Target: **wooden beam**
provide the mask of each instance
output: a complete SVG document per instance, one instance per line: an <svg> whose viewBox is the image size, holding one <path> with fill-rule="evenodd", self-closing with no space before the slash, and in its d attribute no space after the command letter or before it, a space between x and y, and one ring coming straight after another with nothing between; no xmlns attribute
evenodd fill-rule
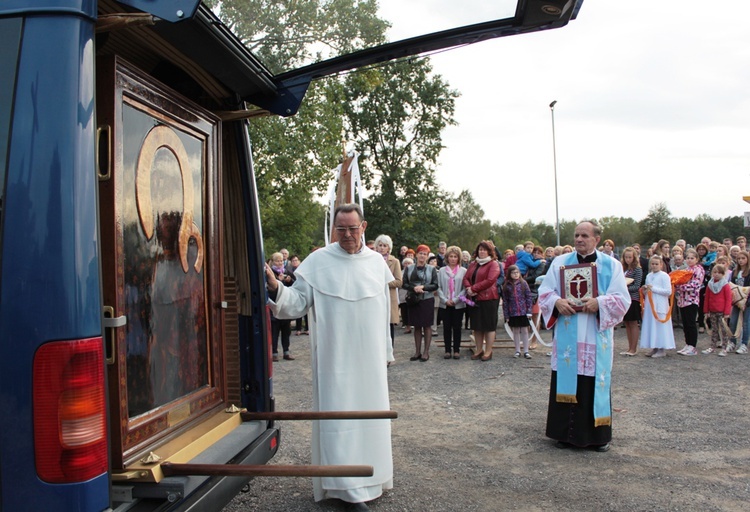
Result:
<svg viewBox="0 0 750 512"><path fill-rule="evenodd" d="M242 421L254 421L263 420L267 421L284 420L347 420L352 419L356 420L367 419L394 419L398 417L397 411L302 411L248 412L241 412Z"/></svg>
<svg viewBox="0 0 750 512"><path fill-rule="evenodd" d="M262 476L287 477L366 477L373 476L374 470L372 466L364 465L257 465L219 464L186 464L162 463L161 468L164 476L185 475L257 477Z"/></svg>

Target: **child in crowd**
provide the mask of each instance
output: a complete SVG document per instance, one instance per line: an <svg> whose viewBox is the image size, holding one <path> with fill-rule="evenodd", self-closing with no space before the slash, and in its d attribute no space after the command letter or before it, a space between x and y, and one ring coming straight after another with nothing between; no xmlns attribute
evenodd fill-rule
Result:
<svg viewBox="0 0 750 512"><path fill-rule="evenodd" d="M676 353L683 355L690 356L698 355L696 350L698 332L697 323L697 317L699 309L700 293L704 277L704 271L699 261L698 253L693 249L687 249L685 252L685 260L692 275L691 279L686 283L675 286L677 303L680 311L685 339L686 345Z"/></svg>
<svg viewBox="0 0 750 512"><path fill-rule="evenodd" d="M712 278L707 285L704 303L704 314L707 315L711 325L711 346L701 352L704 354L710 354L718 350L717 356L726 356L726 350L731 334L727 325L727 321L730 317L732 302L731 290L726 277L726 267L722 264L716 263L712 271Z"/></svg>
<svg viewBox="0 0 750 512"><path fill-rule="evenodd" d="M669 275L662 270L663 260L661 256L652 256L649 261L649 273L646 278L646 284L642 287L643 297L643 313L641 335L641 347L651 349L647 357L658 358L665 357L667 349L675 349L675 343L671 317L670 297L672 293L672 289Z"/></svg>
<svg viewBox="0 0 750 512"><path fill-rule="evenodd" d="M687 268L687 264L685 263L683 251L679 247L675 247L672 252L672 257L670 263L670 271L678 270L682 270Z"/></svg>
<svg viewBox="0 0 750 512"><path fill-rule="evenodd" d="M699 333L703 333L705 321L703 310L706 284L711 277L711 270L715 262L716 255L715 248L711 251L709 251L709 245L705 243L701 243L696 246L696 250L698 255L699 261L704 271L704 281L700 290L698 319Z"/></svg>
<svg viewBox="0 0 750 512"><path fill-rule="evenodd" d="M687 269L687 265L684 258L684 252L680 246L675 246L672 251L672 257L670 261L670 271L681 270ZM682 324L677 303L675 302L673 307L672 322L673 327L682 329Z"/></svg>
<svg viewBox="0 0 750 512"><path fill-rule="evenodd" d="M746 305L742 308L737 305L733 305L730 320L730 329L732 333L732 340L727 348L727 352L735 351L735 353L740 355L748 353L748 341L750 338L750 306ZM737 265L733 274L733 282L740 287L745 287L750 286L750 254L746 251L740 251L736 257ZM741 320L741 334L736 331Z"/></svg>
<svg viewBox="0 0 750 512"><path fill-rule="evenodd" d="M545 262L543 258L535 259L532 254L534 247L534 243L528 240L523 246L519 246L519 248L516 252L516 260L513 264L517 266L522 277L524 277L530 269L535 269Z"/></svg>
<svg viewBox="0 0 750 512"><path fill-rule="evenodd" d="M515 358L520 357L521 343L523 346L524 356L527 360L532 358L529 352L529 329L532 312L533 300L531 290L522 276L518 266L512 264L508 269L508 277L503 286L503 310L505 322L509 324L512 329L515 346Z"/></svg>
<svg viewBox="0 0 750 512"><path fill-rule="evenodd" d="M724 256L717 256L716 261L716 265L723 265L726 270L725 275L727 282L732 282L732 272L729 265L730 261L728 257Z"/></svg>

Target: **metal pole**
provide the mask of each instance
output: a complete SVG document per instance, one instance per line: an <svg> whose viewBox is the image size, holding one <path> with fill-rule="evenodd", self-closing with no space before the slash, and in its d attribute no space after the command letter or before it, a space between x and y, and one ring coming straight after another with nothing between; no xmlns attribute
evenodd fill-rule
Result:
<svg viewBox="0 0 750 512"><path fill-rule="evenodd" d="M560 233L559 218L558 195L557 175L556 162L556 148L555 133L554 110L557 100L555 100L550 103L552 126L553 154L554 175L555 189L555 197L556 219L557 246L560 246Z"/></svg>

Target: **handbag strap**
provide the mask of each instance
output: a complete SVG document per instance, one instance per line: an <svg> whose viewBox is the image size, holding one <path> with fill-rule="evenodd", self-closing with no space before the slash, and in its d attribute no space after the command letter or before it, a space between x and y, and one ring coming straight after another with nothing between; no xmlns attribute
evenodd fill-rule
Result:
<svg viewBox="0 0 750 512"><path fill-rule="evenodd" d="M473 285L475 284L477 275L481 265L477 264L470 280L471 284Z"/></svg>

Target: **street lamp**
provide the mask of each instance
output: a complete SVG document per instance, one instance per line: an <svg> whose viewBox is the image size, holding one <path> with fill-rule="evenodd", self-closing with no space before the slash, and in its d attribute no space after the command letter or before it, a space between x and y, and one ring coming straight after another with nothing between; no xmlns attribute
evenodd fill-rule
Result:
<svg viewBox="0 0 750 512"><path fill-rule="evenodd" d="M555 191L556 224L557 242L557 246L560 246L560 232L559 219L558 196L557 176L556 161L556 150L555 133L554 112L554 108L558 100L553 100L549 105L551 110L552 130L553 154L554 173Z"/></svg>

